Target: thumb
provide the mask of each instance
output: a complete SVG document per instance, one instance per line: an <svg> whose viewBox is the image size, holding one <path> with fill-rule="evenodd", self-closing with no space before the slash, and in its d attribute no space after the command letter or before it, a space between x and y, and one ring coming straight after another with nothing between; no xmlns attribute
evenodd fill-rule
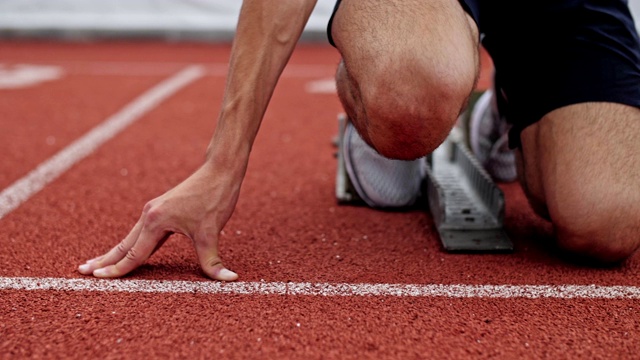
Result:
<svg viewBox="0 0 640 360"><path fill-rule="evenodd" d="M195 247L199 260L202 269L207 276L215 280L226 281L233 281L237 280L238 276L236 273L224 267L221 259L218 254L218 240L217 235L206 238L194 239Z"/></svg>

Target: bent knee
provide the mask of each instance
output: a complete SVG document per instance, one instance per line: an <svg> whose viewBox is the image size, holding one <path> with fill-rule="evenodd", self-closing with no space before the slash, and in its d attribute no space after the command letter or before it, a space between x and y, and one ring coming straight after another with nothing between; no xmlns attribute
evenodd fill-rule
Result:
<svg viewBox="0 0 640 360"><path fill-rule="evenodd" d="M635 241L631 241L614 237L608 229L604 229L599 232L593 232L585 235L583 231L557 230L558 244L561 249L573 256L585 261L595 264L614 264L622 262L634 254L638 247Z"/></svg>
<svg viewBox="0 0 640 360"><path fill-rule="evenodd" d="M441 74L433 69L403 80L397 71L388 71L375 77L368 83L362 84L365 88L361 89L362 103L367 119L367 133L372 146L383 155L392 158L409 160L427 155L442 143L454 125L458 116L465 106L474 85L474 75L471 71L466 74Z"/></svg>
<svg viewBox="0 0 640 360"><path fill-rule="evenodd" d="M551 217L553 221L559 247L580 259L599 264L612 264L620 262L631 256L638 248L640 244L640 215L638 211L633 212L619 206L614 206L610 203L594 204L586 200L573 205L564 206L560 208L550 208Z"/></svg>
<svg viewBox="0 0 640 360"><path fill-rule="evenodd" d="M388 158L403 160L413 160L427 155L432 152L443 142L455 123L456 117L440 117L432 115L423 116L405 113L389 116L374 114L369 116L368 130L369 144L382 155Z"/></svg>

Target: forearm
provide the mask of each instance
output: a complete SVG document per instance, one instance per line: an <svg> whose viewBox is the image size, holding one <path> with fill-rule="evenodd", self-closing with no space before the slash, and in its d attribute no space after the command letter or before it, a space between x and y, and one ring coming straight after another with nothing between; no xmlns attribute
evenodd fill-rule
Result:
<svg viewBox="0 0 640 360"><path fill-rule="evenodd" d="M242 7L232 50L225 92L217 126L209 147L207 157L208 161L224 165L246 167L246 163L261 122L278 80L298 40L315 4L316 0L245 0Z"/></svg>

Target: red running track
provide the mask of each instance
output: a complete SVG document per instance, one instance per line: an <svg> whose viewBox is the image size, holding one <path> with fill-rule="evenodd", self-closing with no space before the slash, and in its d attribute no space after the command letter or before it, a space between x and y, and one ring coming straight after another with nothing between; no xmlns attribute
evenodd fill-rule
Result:
<svg viewBox="0 0 640 360"><path fill-rule="evenodd" d="M311 291L279 295L260 291L177 291L177 281L209 282L201 275L190 241L178 235L126 280L163 280L168 292L149 292L145 284L129 291L108 291L103 283L76 288L52 286L55 281L92 280L75 272L77 265L115 245L131 228L145 202L177 184L201 163L219 111L229 46L223 45L144 43L1 43L0 62L14 70L17 63L56 66L63 71L61 77L24 88L0 88L0 189L5 189L151 88L191 64L205 65L206 75L185 85L0 220L0 358L9 358L415 358L637 358L640 348L638 288L640 275L638 256L615 268L596 269L570 264L550 244L552 236L550 225L534 216L517 184L501 185L507 197L506 227L517 248L512 255L453 255L442 251L429 214L418 210L403 213L378 211L361 207L337 206L334 197L335 161L331 141L337 130L336 114L341 111L336 95L307 93L308 83L331 78L339 56L330 46L300 45L279 84L257 140L238 206L221 239L221 252L226 265L240 275L241 284L312 283L330 285L352 284L355 293L371 286L442 285L445 291L426 290L412 297L407 292L357 295L330 293L324 297ZM549 285L547 296L512 295L538 285ZM478 289L490 284L506 289L474 293L467 287L452 296L456 284ZM485 55L479 88L487 87L491 63ZM617 286L620 291L586 286ZM25 290L19 281L39 289ZM129 284L116 279L109 284Z"/></svg>

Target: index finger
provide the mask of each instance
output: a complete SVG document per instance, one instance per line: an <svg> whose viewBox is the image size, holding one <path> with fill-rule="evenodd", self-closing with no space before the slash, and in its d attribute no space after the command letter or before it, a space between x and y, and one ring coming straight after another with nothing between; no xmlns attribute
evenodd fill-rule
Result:
<svg viewBox="0 0 640 360"><path fill-rule="evenodd" d="M142 228L143 222L141 218L134 226L126 237L119 243L105 254L93 259L82 265L80 265L78 269L80 273L87 275L93 273L94 270L105 267L105 266L114 264L121 260L133 246L138 238Z"/></svg>
<svg viewBox="0 0 640 360"><path fill-rule="evenodd" d="M147 227L143 227L134 245L127 251L126 255L115 264L100 268L93 271L93 275L100 278L113 278L122 276L130 272L138 267L146 261L160 244L163 243L170 234L169 232L152 232Z"/></svg>

